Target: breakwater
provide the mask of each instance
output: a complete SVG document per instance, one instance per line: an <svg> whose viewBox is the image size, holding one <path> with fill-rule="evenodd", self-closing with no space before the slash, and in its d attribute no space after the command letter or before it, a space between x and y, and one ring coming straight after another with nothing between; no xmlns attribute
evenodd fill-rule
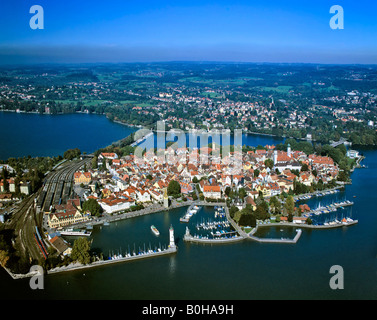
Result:
<svg viewBox="0 0 377 320"><path fill-rule="evenodd" d="M72 264L67 266L50 269L46 274L51 274L71 271L96 267L108 265L116 263L136 261L137 260L162 256L173 254L177 252L178 248L175 246L169 246L168 248L160 251L156 251L148 252L116 258L115 259L103 260L96 261L89 264L85 265L78 263Z"/></svg>
<svg viewBox="0 0 377 320"><path fill-rule="evenodd" d="M281 238L261 238L251 235L249 235L249 238L252 240L262 243L277 243L294 244L298 241L302 233L302 229L297 229L296 232L297 232L295 237L293 239Z"/></svg>
<svg viewBox="0 0 377 320"><path fill-rule="evenodd" d="M189 242L197 243L210 244L223 244L237 242L244 240L246 238L239 236L237 236L229 238L222 238L214 239L200 238L192 236L186 236L185 234L184 239L184 241Z"/></svg>

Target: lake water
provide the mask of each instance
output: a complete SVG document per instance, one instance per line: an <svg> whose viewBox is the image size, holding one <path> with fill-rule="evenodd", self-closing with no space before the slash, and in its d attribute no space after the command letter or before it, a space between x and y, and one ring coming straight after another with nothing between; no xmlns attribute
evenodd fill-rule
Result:
<svg viewBox="0 0 377 320"><path fill-rule="evenodd" d="M63 155L67 149L78 148L83 152L90 153L98 149L110 145L112 142L120 140L136 130L135 128L115 123L100 115L84 114L44 115L6 112L0 112L0 159L8 159L9 157L38 156L54 156Z"/></svg>
<svg viewBox="0 0 377 320"><path fill-rule="evenodd" d="M0 269L0 281L4 289L0 291L0 298L47 299L141 299L176 299L180 300L213 299L377 299L376 267L377 239L377 211L375 206L377 190L377 150L362 150L366 158L363 162L368 168L356 170L352 175L353 184L347 186L344 192L324 197L321 201L332 201L345 198L355 202L352 211L352 218L360 220L357 225L330 230L303 230L302 236L296 244L264 244L248 241L224 245L202 245L185 243L183 240L186 224L178 222L186 208L175 209L168 211L116 222L93 230L93 248L100 250L106 255L111 252L124 252L135 247L168 245L168 229L171 224L174 228L178 252L174 255L154 258L78 271L45 276L45 289L34 291L30 289L28 279L15 281L10 278L3 269ZM332 275L329 268L334 265L341 265L344 271L344 290L332 290L328 284ZM294 228L274 228L261 234L267 237L293 237L295 232ZM248 136L248 144L277 144L276 140L268 137ZM149 230L152 223L158 228L161 234L158 238ZM211 209L205 209L200 213L205 217L211 217ZM310 200L309 205L314 206L316 200ZM194 227L194 220L189 228Z"/></svg>

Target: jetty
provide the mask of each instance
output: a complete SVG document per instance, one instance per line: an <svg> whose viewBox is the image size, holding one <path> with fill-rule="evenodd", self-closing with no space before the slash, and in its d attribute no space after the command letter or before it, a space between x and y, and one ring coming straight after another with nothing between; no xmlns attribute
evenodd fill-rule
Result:
<svg viewBox="0 0 377 320"><path fill-rule="evenodd" d="M162 256L176 253L178 250L176 246L169 246L168 248L158 251L153 251L149 250L144 252L144 251L134 255L129 254L123 257L116 257L106 260L101 260L93 262L89 264L85 265L78 263L73 264L48 270L47 274L53 274L55 273L71 271L96 267L108 265L116 263L125 262L129 262L147 258L150 258Z"/></svg>
<svg viewBox="0 0 377 320"><path fill-rule="evenodd" d="M320 206L313 210L305 214L304 215L304 216L308 216L324 214L332 212L335 212L337 209L342 208L349 206L351 206L355 203L346 199L345 201L334 203L324 206Z"/></svg>
<svg viewBox="0 0 377 320"><path fill-rule="evenodd" d="M196 206L195 204L191 204L187 210L184 216L180 218L180 222L183 222L188 223L191 217L199 211L200 207Z"/></svg>
<svg viewBox="0 0 377 320"><path fill-rule="evenodd" d="M226 235L226 237L219 237L223 234L218 235L220 236L216 238L210 238L206 236L203 236L191 235L189 230L187 226L186 228L186 232L184 236L184 241L188 242L192 242L210 244L221 244L233 242L237 242L245 239L244 237L240 236L237 235L237 232L233 232L229 233L227 233L231 235Z"/></svg>
<svg viewBox="0 0 377 320"><path fill-rule="evenodd" d="M295 201L306 200L307 200L313 197L319 197L334 194L339 192L339 189L343 188L343 186L338 186L333 188L324 190L311 192L303 194L297 195L293 197Z"/></svg>
<svg viewBox="0 0 377 320"><path fill-rule="evenodd" d="M294 244L298 241L302 233L302 229L301 228L296 230L296 235L293 239L281 238L261 238L251 235L249 235L249 238L255 241L262 243L277 243Z"/></svg>

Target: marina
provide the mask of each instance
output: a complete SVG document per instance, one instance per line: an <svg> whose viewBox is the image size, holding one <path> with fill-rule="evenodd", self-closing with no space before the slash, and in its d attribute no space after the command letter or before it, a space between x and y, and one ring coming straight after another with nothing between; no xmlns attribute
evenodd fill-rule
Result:
<svg viewBox="0 0 377 320"><path fill-rule="evenodd" d="M198 206L193 204L194 205L190 205L186 212L184 216L180 218L180 222L188 223L192 217L194 215L200 210L200 206L199 208Z"/></svg>
<svg viewBox="0 0 377 320"><path fill-rule="evenodd" d="M211 212L201 214L200 217L196 216L196 222L192 222L190 226L186 226L186 231L184 237L184 241L189 242L212 243L225 243L239 241L244 239L244 237L239 235L237 231L233 227L229 220L227 219L225 207L221 206L213 206L213 210ZM190 228L195 229L195 233L191 234Z"/></svg>
<svg viewBox="0 0 377 320"><path fill-rule="evenodd" d="M328 195L332 195L340 192L340 190L339 190L341 187L331 189L322 191L317 191L310 193L299 195L294 197L294 198L296 202L298 201L307 200L313 198L319 197L323 197Z"/></svg>
<svg viewBox="0 0 377 320"><path fill-rule="evenodd" d="M173 226L170 226L169 231L169 244L161 246L161 243L158 247L156 246L152 249L151 243L147 248L144 242L143 248L138 247L137 250L135 243L131 252L129 245L127 251L123 254L121 248L114 253L114 250L109 250L109 255L105 258L101 259L97 256L95 261L89 264L84 265L76 263L76 264L55 268L48 271L49 274L55 273L62 272L72 271L81 269L97 267L115 263L124 262L128 262L141 259L156 257L176 253L178 249L175 243L174 234L174 230Z"/></svg>
<svg viewBox="0 0 377 320"><path fill-rule="evenodd" d="M348 200L344 200L346 201L334 203L324 206L319 205L317 208L308 213L309 216L316 215L324 214L337 211L339 209L344 209L344 207L351 206L354 204L354 203Z"/></svg>

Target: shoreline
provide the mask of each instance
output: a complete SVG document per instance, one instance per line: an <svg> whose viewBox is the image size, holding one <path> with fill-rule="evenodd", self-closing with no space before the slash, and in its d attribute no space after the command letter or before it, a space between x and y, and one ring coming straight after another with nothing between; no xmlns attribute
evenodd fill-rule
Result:
<svg viewBox="0 0 377 320"><path fill-rule="evenodd" d="M4 112L24 114L28 114L47 115L47 116L52 115L60 115L81 114L94 115L103 116L110 121L118 124L134 128L138 128L140 129L145 128L151 130L154 132L157 130L148 128L143 125L139 124L140 125L131 124L124 122L120 120L112 120L104 113L97 113L93 112L89 113L80 111L73 112L50 114L52 113L44 113L46 112L41 113L37 111L29 111L4 109L0 109L0 112ZM318 141L314 139L300 138L290 137L282 134L282 136L270 133L266 133L250 131L243 131L243 134L248 135L257 135L271 137L283 140L290 138L292 139L310 142L315 142ZM360 147L364 147L377 148L377 145L370 144L361 145L357 144L352 145L357 148ZM189 133L189 131L181 130L185 133ZM201 130L199 129L193 129L196 130Z"/></svg>
<svg viewBox="0 0 377 320"><path fill-rule="evenodd" d="M356 225L358 220L346 223L341 223L333 225L311 225L289 222L284 222L263 224L259 224L247 233L237 224L230 218L228 208L225 203L208 203L200 201L195 202L191 201L187 202L167 208L157 208L149 212L138 213L131 216L125 214L121 217L117 217L111 221L105 220L99 222L95 224L89 223L77 224L76 227L81 226L85 227L88 225L100 225L106 222L114 222L125 219L155 213L162 213L163 211L192 205L205 206L223 206L225 209L227 220L231 223L235 230L239 235L231 238L205 239L196 238L188 234L184 235L183 240L187 242L202 244L229 244L246 240L255 241L261 243L275 243L296 244L302 233L300 230L293 239L263 238L254 236L258 229L258 228L275 227L295 227L300 229L304 228L311 229L331 229ZM46 271L47 274L56 274L58 273L90 268L112 264L120 262L125 262L139 260L145 258L150 258L175 253L178 251L176 246L157 252L152 252L114 259L108 260L98 260L87 265L83 265L77 262L71 264L67 266L54 268ZM19 274L15 274L6 268L3 267L14 280L32 277L36 273Z"/></svg>

